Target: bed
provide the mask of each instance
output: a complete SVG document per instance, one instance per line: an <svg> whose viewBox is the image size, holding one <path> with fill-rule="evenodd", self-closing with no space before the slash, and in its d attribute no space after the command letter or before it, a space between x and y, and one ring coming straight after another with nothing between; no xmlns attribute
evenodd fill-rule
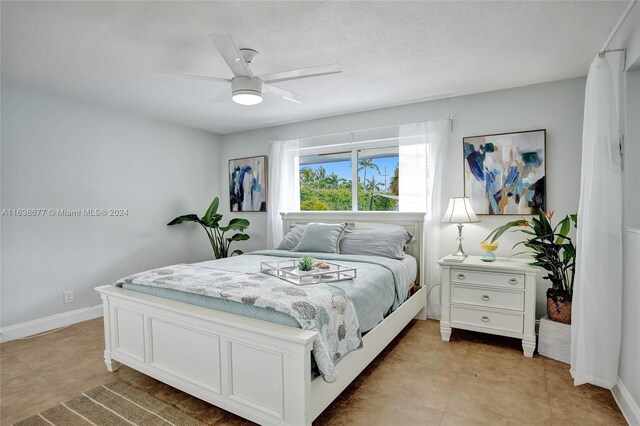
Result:
<svg viewBox="0 0 640 426"><path fill-rule="evenodd" d="M422 226L424 213L355 212L282 212L283 228L315 222L336 223L346 222L389 223L402 226L416 237L406 250L408 255L402 267L407 271L406 291L399 300L392 301L395 309L375 310L347 281L340 284L354 301L362 330L362 347L344 355L335 365L335 377L330 382L312 373L312 350L320 338L319 332L295 327L286 316L261 317L264 313L235 312L233 308L207 305L212 301L192 295L173 296L154 290L130 287L102 286L97 288L103 300L105 331L105 362L109 371L115 371L122 363L210 403L260 424L309 425L413 318L425 319L426 294L421 276L423 252ZM212 265L229 269L255 270L257 264L267 258L285 258L298 256L282 252L266 251L243 256L241 260ZM345 263L364 264L370 260L350 257L338 258ZM377 278L372 274L373 280L366 285L374 285ZM205 268L212 266L206 262L200 265ZM417 284L409 289L411 281Z"/></svg>

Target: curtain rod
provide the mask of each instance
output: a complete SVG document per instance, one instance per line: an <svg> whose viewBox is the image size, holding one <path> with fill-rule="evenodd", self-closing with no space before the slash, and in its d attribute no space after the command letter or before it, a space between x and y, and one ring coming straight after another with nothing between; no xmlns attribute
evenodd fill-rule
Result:
<svg viewBox="0 0 640 426"><path fill-rule="evenodd" d="M376 142L382 142L394 140L399 139L396 137L391 138L380 138L353 142L333 143L335 144L324 145L321 147L316 146L306 147L299 148L299 151L314 151L320 148L324 149L331 148L337 148L345 146L349 146L360 145L368 144Z"/></svg>
<svg viewBox="0 0 640 426"><path fill-rule="evenodd" d="M606 53L607 49L615 36L628 16L635 5L637 4L638 0L633 0L629 5L612 31L598 54L602 54Z"/></svg>
<svg viewBox="0 0 640 426"><path fill-rule="evenodd" d="M605 57L607 53L618 52L623 52L623 64L622 71L625 71L626 69L627 53L627 49L625 48L621 48L619 49L609 49L603 50L598 53L598 57L603 58Z"/></svg>
<svg viewBox="0 0 640 426"><path fill-rule="evenodd" d="M306 137L292 138L290 139L297 139L300 141L327 137L338 136L345 136L349 135L353 136L354 134L363 132L379 130L388 129L405 125L418 123L420 122L410 122L406 123L403 123L387 126L356 130L352 131L348 131L332 133L328 134L316 135ZM448 117L439 119L434 119L426 120L425 122L431 121L448 120L453 122L454 115L449 115Z"/></svg>

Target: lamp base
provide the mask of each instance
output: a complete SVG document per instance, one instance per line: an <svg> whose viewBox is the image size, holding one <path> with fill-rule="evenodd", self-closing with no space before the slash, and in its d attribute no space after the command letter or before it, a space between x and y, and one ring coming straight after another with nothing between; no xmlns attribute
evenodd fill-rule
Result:
<svg viewBox="0 0 640 426"><path fill-rule="evenodd" d="M457 225L459 233L458 234L457 243L458 241L458 246L457 251L452 255L459 257L465 258L468 256L464 251L462 245L463 240L462 233L462 229L464 225L462 223L458 223Z"/></svg>

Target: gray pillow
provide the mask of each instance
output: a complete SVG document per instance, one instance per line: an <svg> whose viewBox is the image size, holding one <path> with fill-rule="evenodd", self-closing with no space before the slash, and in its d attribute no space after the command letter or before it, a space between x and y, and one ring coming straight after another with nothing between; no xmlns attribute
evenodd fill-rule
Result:
<svg viewBox="0 0 640 426"><path fill-rule="evenodd" d="M385 229L354 229L344 235L340 242L340 253L354 255L369 255L386 257L394 259L404 259L405 249L413 237L407 230Z"/></svg>
<svg viewBox="0 0 640 426"><path fill-rule="evenodd" d="M345 228L346 224L342 223L340 224L308 223L305 228L300 241L292 251L301 252L339 253L339 242Z"/></svg>
<svg viewBox="0 0 640 426"><path fill-rule="evenodd" d="M284 237L276 249L281 250L285 250L289 251L293 250L300 241L306 225L293 225Z"/></svg>

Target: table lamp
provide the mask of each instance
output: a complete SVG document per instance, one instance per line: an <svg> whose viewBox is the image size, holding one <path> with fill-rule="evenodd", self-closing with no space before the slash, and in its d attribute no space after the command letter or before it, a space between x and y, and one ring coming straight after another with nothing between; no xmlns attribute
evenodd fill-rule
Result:
<svg viewBox="0 0 640 426"><path fill-rule="evenodd" d="M448 223L456 223L458 228L458 236L457 240L458 244L457 252L453 255L461 257L467 257L463 250L462 243L463 239L462 234L463 223L469 223L480 222L480 220L473 211L469 198L465 197L452 197L449 201L448 207L444 215L441 220L441 222Z"/></svg>

